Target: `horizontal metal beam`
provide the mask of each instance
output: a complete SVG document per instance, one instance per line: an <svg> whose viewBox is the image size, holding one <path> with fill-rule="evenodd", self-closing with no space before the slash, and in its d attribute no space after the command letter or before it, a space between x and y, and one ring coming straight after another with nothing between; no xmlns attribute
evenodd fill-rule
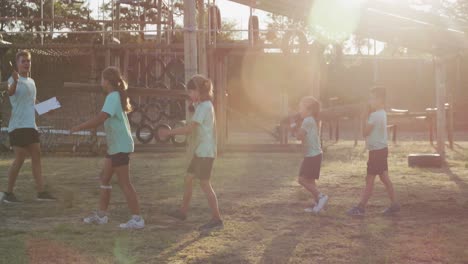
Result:
<svg viewBox="0 0 468 264"><path fill-rule="evenodd" d="M156 89L150 88L146 88L130 86L128 89L128 94L135 96L149 96L170 98L189 99L187 92L183 90ZM63 86L65 89L69 89L75 92L101 92L102 90L101 85L97 84L87 83L81 83L65 82Z"/></svg>

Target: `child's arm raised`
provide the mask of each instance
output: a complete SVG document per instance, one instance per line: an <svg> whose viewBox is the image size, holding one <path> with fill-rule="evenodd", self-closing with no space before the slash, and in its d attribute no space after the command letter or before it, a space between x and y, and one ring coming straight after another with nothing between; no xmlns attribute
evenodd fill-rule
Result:
<svg viewBox="0 0 468 264"><path fill-rule="evenodd" d="M12 74L12 80L9 84L8 89L8 94L9 96L13 96L16 92L19 76L19 74L15 71L13 71Z"/></svg>
<svg viewBox="0 0 468 264"><path fill-rule="evenodd" d="M104 123L109 116L110 115L104 112L100 112L97 116L77 126L73 127L70 131L70 133L73 133L79 131L88 129L95 128Z"/></svg>

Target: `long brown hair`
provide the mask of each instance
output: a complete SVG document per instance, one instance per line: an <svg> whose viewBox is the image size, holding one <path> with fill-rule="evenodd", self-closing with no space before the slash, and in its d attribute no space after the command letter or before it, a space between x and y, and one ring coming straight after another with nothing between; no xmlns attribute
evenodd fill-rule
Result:
<svg viewBox="0 0 468 264"><path fill-rule="evenodd" d="M207 78L201 75L195 75L188 81L187 85L187 89L190 90L197 90L200 95L200 101L209 101L207 100L213 101L213 85L211 81Z"/></svg>
<svg viewBox="0 0 468 264"><path fill-rule="evenodd" d="M106 79L114 89L114 90L119 92L122 108L127 113L132 111L132 109L129 98L127 93L127 89L128 87L126 82L123 78L121 74L119 69L117 67L113 67L111 66L112 67L107 67L102 73L102 77L105 81Z"/></svg>

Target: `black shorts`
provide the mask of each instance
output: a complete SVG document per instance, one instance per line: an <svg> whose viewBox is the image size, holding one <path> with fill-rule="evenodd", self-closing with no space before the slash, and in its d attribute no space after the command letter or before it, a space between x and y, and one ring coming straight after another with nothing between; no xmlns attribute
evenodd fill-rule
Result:
<svg viewBox="0 0 468 264"><path fill-rule="evenodd" d="M9 133L9 137L10 145L13 147L21 147L23 148L36 143L40 143L39 134L37 130L33 128L18 128L20 129L16 129Z"/></svg>
<svg viewBox="0 0 468 264"><path fill-rule="evenodd" d="M214 158L204 157L200 157L194 156L191 161L189 166L187 170L187 173L193 174L196 178L203 180L209 180L211 177L214 160Z"/></svg>
<svg viewBox="0 0 468 264"><path fill-rule="evenodd" d="M107 155L106 154L106 158L111 160L112 166L113 168L122 166L129 165L130 157L130 153L115 153L117 154Z"/></svg>
<svg viewBox="0 0 468 264"><path fill-rule="evenodd" d="M321 166L322 158L322 154L321 154L311 157L305 157L302 162L300 169L299 176L302 177L312 179L319 179L320 175Z"/></svg>
<svg viewBox="0 0 468 264"><path fill-rule="evenodd" d="M370 175L381 175L385 172L388 171L388 160L387 162L388 154L388 148L384 148L384 149L377 150L373 150L369 151L369 156L367 164L367 174Z"/></svg>

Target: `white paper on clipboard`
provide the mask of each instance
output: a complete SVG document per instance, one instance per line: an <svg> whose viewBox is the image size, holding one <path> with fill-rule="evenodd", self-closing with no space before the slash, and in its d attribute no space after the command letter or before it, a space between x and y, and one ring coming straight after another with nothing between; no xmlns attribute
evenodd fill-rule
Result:
<svg viewBox="0 0 468 264"><path fill-rule="evenodd" d="M50 111L60 108L61 106L59 102L56 97L54 97L35 105L35 108L38 114L41 115L42 115Z"/></svg>

